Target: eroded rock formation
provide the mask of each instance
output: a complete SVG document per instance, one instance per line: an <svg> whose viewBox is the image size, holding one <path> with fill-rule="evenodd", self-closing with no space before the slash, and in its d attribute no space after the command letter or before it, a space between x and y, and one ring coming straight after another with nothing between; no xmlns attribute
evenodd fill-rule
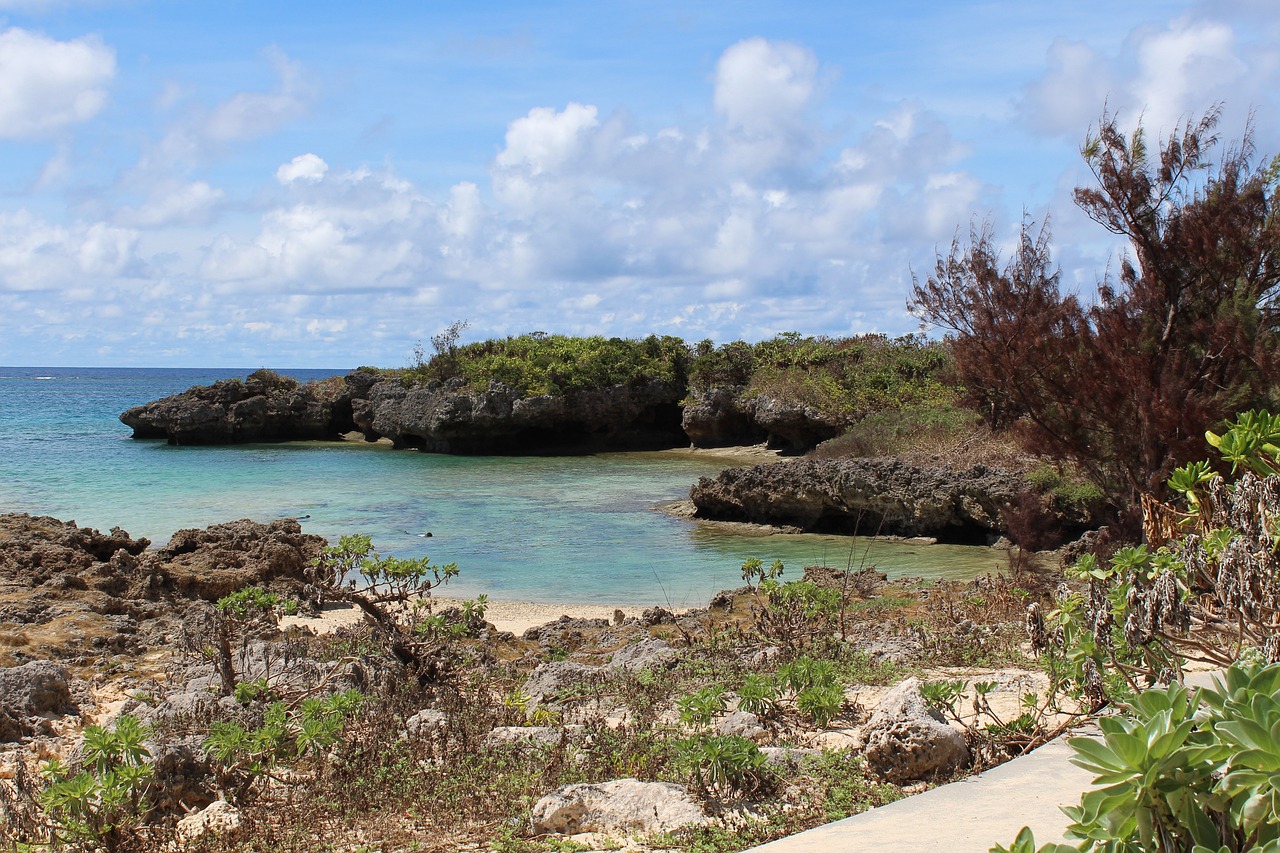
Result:
<svg viewBox="0 0 1280 853"><path fill-rule="evenodd" d="M303 534L297 521L284 519L265 524L242 520L198 530L179 530L165 547L148 551L149 540L132 538L117 527L108 534L49 517L5 513L0 516L0 631L7 639L0 651L0 666L14 666L30 660L54 659L71 666L88 665L104 656L120 653L134 654L172 641L184 618L193 618L200 610L194 603L213 601L243 587L258 584L300 590L306 582L304 568L325 544L321 537Z"/></svg>
<svg viewBox="0 0 1280 853"><path fill-rule="evenodd" d="M930 536L946 542L980 543L1005 531L1005 516L1019 493L1028 487L1019 475L978 465L965 470L919 467L898 459L819 460L728 469L713 478L703 478L690 489L699 518L797 527L813 532Z"/></svg>

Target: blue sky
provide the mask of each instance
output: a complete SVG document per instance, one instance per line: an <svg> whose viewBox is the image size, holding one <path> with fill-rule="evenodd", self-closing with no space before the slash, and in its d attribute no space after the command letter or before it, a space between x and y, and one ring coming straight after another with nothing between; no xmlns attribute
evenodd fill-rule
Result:
<svg viewBox="0 0 1280 853"><path fill-rule="evenodd" d="M829 335L916 330L904 307L912 273L928 274L936 250L984 219L1007 241L1021 216L1051 217L1065 284L1086 294L1119 256L1116 242L1074 210L1069 190L1089 177L1076 152L1104 105L1159 135L1222 101L1224 138L1239 137L1252 110L1259 152L1280 152L1280 5L1268 0L1201 2L1049 2L400 3L0 0L0 365L336 366L406 364L414 347L457 319L470 320L467 339L530 332L755 340L786 330Z"/></svg>

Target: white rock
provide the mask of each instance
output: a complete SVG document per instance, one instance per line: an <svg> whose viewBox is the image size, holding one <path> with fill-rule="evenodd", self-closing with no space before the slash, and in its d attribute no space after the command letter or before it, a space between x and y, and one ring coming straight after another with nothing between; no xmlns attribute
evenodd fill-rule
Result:
<svg viewBox="0 0 1280 853"><path fill-rule="evenodd" d="M622 779L593 784L580 783L564 787L542 798L532 809L532 820L536 831L569 834L596 832L613 835L648 834L671 831L683 826L708 824L709 819L683 788L675 784Z"/></svg>
<svg viewBox="0 0 1280 853"><path fill-rule="evenodd" d="M898 783L927 778L962 767L969 762L969 751L963 734L948 725L942 717L929 708L920 691L919 680L913 677L906 680L883 697L864 731L868 765L888 781Z"/></svg>
<svg viewBox="0 0 1280 853"><path fill-rule="evenodd" d="M228 835L237 831L242 823L241 815L237 807L218 799L201 810L185 816L176 824L176 831L179 839L184 842L192 842L208 834Z"/></svg>

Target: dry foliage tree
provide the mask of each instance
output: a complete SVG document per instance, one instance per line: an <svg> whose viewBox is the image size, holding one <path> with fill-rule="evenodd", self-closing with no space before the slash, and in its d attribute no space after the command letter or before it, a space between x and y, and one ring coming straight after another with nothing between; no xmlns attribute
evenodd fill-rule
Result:
<svg viewBox="0 0 1280 853"><path fill-rule="evenodd" d="M1096 131L1087 136L1081 152L1097 183L1074 191L1075 201L1091 219L1129 242L1117 279L1105 276L1091 305L1059 290L1059 273L1051 261L1049 229L1024 219L1017 251L1002 266L989 224L972 230L967 246L956 239L925 282L915 278L910 310L951 335L958 372L971 397L996 428L1019 421L1030 449L1078 463L1119 511L1134 508L1141 493L1161 494L1172 468L1199 454L1205 430L1239 411L1272 403L1280 377L1280 225L1277 190L1280 158L1265 167L1255 165L1251 125L1240 140L1224 147L1217 166L1211 165L1220 110L1215 108L1177 130L1152 156L1141 124L1127 137L1114 114L1104 114Z"/></svg>

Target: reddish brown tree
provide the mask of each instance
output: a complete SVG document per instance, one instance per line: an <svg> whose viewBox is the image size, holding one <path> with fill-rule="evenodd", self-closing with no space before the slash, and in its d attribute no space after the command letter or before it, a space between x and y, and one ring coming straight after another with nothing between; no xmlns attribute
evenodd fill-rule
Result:
<svg viewBox="0 0 1280 853"><path fill-rule="evenodd" d="M914 283L910 310L951 335L958 370L968 390L996 426L1020 418L1032 450L1078 462L1120 510L1134 506L1139 493L1160 493L1172 468L1202 454L1204 430L1246 408L1274 403L1280 378L1280 157L1265 168L1255 166L1251 127L1212 167L1208 156L1217 147L1217 108L1175 132L1152 159L1141 126L1126 137L1114 115L1104 114L1096 134L1089 134L1081 151L1096 179L1096 186L1076 189L1075 200L1088 216L1130 243L1117 279L1103 278L1092 306L1059 292L1059 275L1050 257L1048 229L1024 219L1019 249L1002 267L988 226L972 233L967 246L955 240L946 256L939 255L932 277Z"/></svg>

